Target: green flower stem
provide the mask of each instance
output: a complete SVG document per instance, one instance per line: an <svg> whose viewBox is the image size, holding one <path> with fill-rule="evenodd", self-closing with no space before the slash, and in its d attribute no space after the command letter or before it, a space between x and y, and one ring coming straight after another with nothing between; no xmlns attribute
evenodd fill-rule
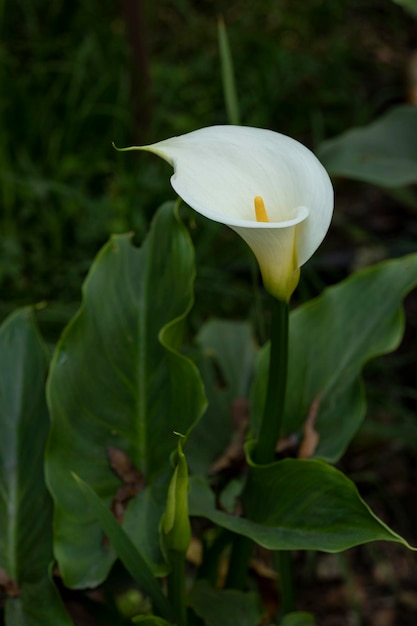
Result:
<svg viewBox="0 0 417 626"><path fill-rule="evenodd" d="M288 340L289 308L288 303L281 300L272 299L272 316L270 358L266 398L263 415L258 434L257 440L253 448L253 461L260 466L274 462L277 442L282 434L288 363ZM244 536L235 537L232 548L227 581L227 586L237 588L244 588L247 577L248 564L253 550L253 542ZM283 551L276 555L275 559L279 570L283 610L285 613L294 608L294 591L292 569L291 553ZM249 468L249 474L245 490L242 496L246 515L251 519L256 520L257 514L256 494L251 487L251 476Z"/></svg>
<svg viewBox="0 0 417 626"><path fill-rule="evenodd" d="M232 545L231 556L230 554L229 565L226 581L226 588L239 589L243 590L246 586L249 563L253 550L254 545L252 540L242 535L235 535Z"/></svg>
<svg viewBox="0 0 417 626"><path fill-rule="evenodd" d="M177 551L171 550L169 552L169 561L172 568L167 578L167 584L168 600L172 608L176 626L187 626L187 613L186 604L185 581L185 553Z"/></svg>
<svg viewBox="0 0 417 626"><path fill-rule="evenodd" d="M289 307L287 302L273 299L272 310L271 339L270 357L267 392L263 416L256 445L254 449L254 461L259 464L267 464L274 461L276 448L279 439L283 432L283 421L287 380L288 360ZM295 610L295 597L294 582L291 551L280 551L274 553L273 557L279 576L281 595L282 612L285 614Z"/></svg>
<svg viewBox="0 0 417 626"><path fill-rule="evenodd" d="M278 574L280 587L281 607L280 613L283 615L290 613L296 610L294 580L292 554L290 551L281 550L272 552L272 560L275 568Z"/></svg>
<svg viewBox="0 0 417 626"><path fill-rule="evenodd" d="M287 302L273 298L272 303L272 313L270 359L266 400L262 419L254 452L254 461L261 465L270 463L274 461L277 442L282 432L287 377L288 355L288 339L289 307Z"/></svg>

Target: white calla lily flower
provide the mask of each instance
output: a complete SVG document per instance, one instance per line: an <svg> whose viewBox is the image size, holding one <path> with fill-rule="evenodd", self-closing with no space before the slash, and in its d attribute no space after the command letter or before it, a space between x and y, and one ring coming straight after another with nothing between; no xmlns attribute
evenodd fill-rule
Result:
<svg viewBox="0 0 417 626"><path fill-rule="evenodd" d="M327 172L312 152L298 142L286 136L269 130L237 126L212 126L140 148L154 153L173 165L172 186L179 196L196 211L210 219L225 224L237 232L249 245L257 258L266 290L279 299L288 301L299 281L299 268L311 257L323 240L329 227L333 210L333 189Z"/></svg>

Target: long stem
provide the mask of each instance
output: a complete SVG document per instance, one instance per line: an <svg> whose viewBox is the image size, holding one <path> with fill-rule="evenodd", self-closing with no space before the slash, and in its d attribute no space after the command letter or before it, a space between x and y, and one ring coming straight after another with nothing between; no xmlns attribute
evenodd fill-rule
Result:
<svg viewBox="0 0 417 626"><path fill-rule="evenodd" d="M254 460L259 464L266 464L274 461L277 442L283 433L283 422L287 381L288 355L289 308L287 302L273 299L270 358L267 393L263 416L256 446L254 452ZM295 610L295 596L292 557L291 552L285 550L274 553L273 558L278 570L280 581L282 605L282 610L284 614Z"/></svg>
<svg viewBox="0 0 417 626"><path fill-rule="evenodd" d="M185 595L185 553L171 550L170 553L170 561L172 569L167 578L167 583L168 599L172 607L176 625L179 626L187 626L187 613Z"/></svg>
<svg viewBox="0 0 417 626"><path fill-rule="evenodd" d="M287 378L289 310L288 303L277 299L272 299L272 313L270 359L266 400L262 420L254 453L254 461L259 464L267 464L274 461L277 442L282 432L285 397Z"/></svg>
<svg viewBox="0 0 417 626"><path fill-rule="evenodd" d="M270 357L266 400L256 445L253 453L254 461L261 466L274 461L276 446L283 429L283 419L287 378L289 306L287 302L272 299L272 308L271 338ZM244 537L236 537L233 543L227 580L227 587L243 588L246 582L248 564L253 548L252 541ZM281 564L280 572L284 611L287 612L288 607L294 605L293 579L291 569L291 553L284 552L277 558ZM243 498L246 516L256 520L256 495L251 488L250 472Z"/></svg>
<svg viewBox="0 0 417 626"><path fill-rule="evenodd" d="M253 541L245 536L239 535L235 535L232 545L228 571L226 581L226 587L236 589L244 589L246 584L248 571L249 562L253 551Z"/></svg>
<svg viewBox="0 0 417 626"><path fill-rule="evenodd" d="M274 565L279 577L281 604L281 609L280 613L283 615L295 611L296 606L295 597L294 579L293 568L292 553L289 551L281 550L272 552L272 558Z"/></svg>

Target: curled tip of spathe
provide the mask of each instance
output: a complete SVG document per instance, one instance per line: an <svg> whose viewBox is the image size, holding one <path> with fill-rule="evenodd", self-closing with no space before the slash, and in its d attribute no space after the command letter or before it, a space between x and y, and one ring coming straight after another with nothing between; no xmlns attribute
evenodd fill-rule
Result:
<svg viewBox="0 0 417 626"><path fill-rule="evenodd" d="M114 141L112 141L112 146L115 150L120 152L129 151L139 150L141 149L140 147L132 146L121 148L117 147Z"/></svg>

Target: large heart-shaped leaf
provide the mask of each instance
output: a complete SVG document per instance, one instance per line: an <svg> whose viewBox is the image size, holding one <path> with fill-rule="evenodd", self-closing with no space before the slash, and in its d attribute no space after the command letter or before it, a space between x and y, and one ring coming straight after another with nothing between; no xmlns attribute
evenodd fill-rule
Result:
<svg viewBox="0 0 417 626"><path fill-rule="evenodd" d="M323 142L319 147L317 154L323 164L331 175L346 177L375 184L384 187L399 187L413 184L417 182L417 107L409 105L404 105L395 108L374 122L365 127L352 129L333 139Z"/></svg>
<svg viewBox="0 0 417 626"><path fill-rule="evenodd" d="M178 443L174 431L187 435L206 407L204 393L197 367L180 352L183 322L193 300L194 254L188 233L170 204L162 207L156 215L146 241L140 250L133 246L129 235L115 236L100 252L91 269L83 289L83 301L80 310L64 332L54 355L48 386L48 399L53 420L46 462L48 484L55 502L55 552L67 586L94 586L105 578L116 556L107 545L92 511L86 507L70 474L71 470L92 487L108 506L114 498L123 505L123 494L119 489L123 480L128 497L142 488L145 481L150 487L157 486L170 471L169 456ZM131 539L139 545L155 542L155 532L139 514ZM149 501L145 497L136 511L145 510ZM160 571L160 558L149 565Z"/></svg>
<svg viewBox="0 0 417 626"><path fill-rule="evenodd" d="M245 430L245 420L247 416L244 404L249 392L256 353L255 343L250 325L245 322L213 319L206 323L201 329L196 338L202 349L198 363L205 386L208 399L208 406L204 417L192 432L187 449L187 459L193 473L208 474L213 462L220 457L232 440L233 432Z"/></svg>
<svg viewBox="0 0 417 626"><path fill-rule="evenodd" d="M22 585L19 597L7 601L5 609L5 626L71 626L73 622L65 611L58 593L50 577L47 572L44 577L34 582L29 580Z"/></svg>
<svg viewBox="0 0 417 626"><path fill-rule="evenodd" d="M339 552L360 544L377 540L388 540L408 545L401 537L392 531L374 515L360 497L354 484L342 473L323 461L288 459L269 465L251 467L250 486L251 493L256 494L256 506L251 519L226 514L216 508L214 495L201 477L191 479L190 514L207 518L225 529L248 537L263 547L274 550L318 550L332 552Z"/></svg>
<svg viewBox="0 0 417 626"><path fill-rule="evenodd" d="M397 260L388 261L360 272L337 285L329 288L318 298L300 307L292 313L290 318L289 357L289 372L284 425L284 435L300 431L309 414L315 423L314 427L318 432L319 440L315 455L334 462L339 459L362 423L366 410L366 401L360 375L364 366L370 359L393 350L399 345L404 329L404 319L401 303L406 294L417 285L417 253ZM252 397L253 401L252 412L255 434L264 403L266 387L269 348L265 348L260 357Z"/></svg>
<svg viewBox="0 0 417 626"><path fill-rule="evenodd" d="M66 613L48 572L52 557L52 502L45 485L43 471L43 455L49 427L49 420L45 398L45 383L48 361L47 352L37 329L35 317L32 309L24 308L11 315L0 327L0 556L1 584L6 586L10 597L6 600L5 617L7 626L67 626L72 623Z"/></svg>

